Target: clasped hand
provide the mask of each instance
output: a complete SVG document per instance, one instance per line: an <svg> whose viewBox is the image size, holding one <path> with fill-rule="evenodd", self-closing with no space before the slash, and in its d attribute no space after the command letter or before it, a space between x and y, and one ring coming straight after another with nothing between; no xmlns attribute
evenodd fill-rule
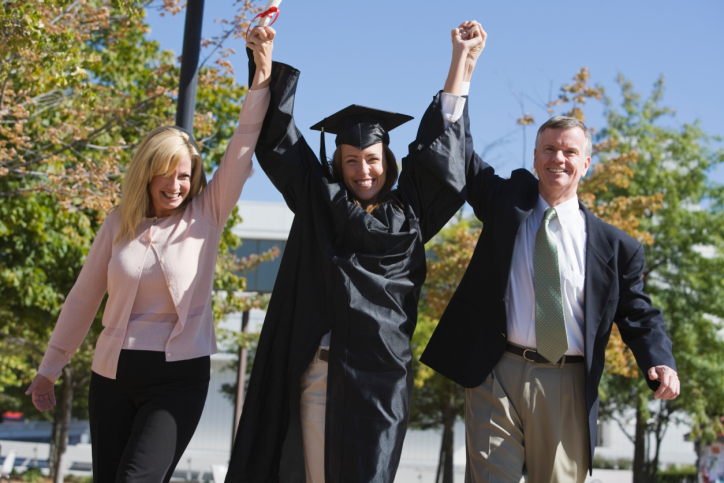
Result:
<svg viewBox="0 0 724 483"><path fill-rule="evenodd" d="M478 21L464 21L458 28L453 29L451 33L453 46L454 50L466 54L468 61L475 63L481 52L483 51L487 37L487 33L483 29Z"/></svg>

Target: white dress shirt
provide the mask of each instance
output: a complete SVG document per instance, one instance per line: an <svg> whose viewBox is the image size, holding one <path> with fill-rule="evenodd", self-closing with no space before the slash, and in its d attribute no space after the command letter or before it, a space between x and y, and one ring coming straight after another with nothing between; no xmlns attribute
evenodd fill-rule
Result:
<svg viewBox="0 0 724 483"><path fill-rule="evenodd" d="M563 308L569 347L565 355L584 355L584 304L585 258L587 233L584 213L579 208L578 199L574 198L554 207L558 215L548 225L557 242ZM549 204L539 195L538 202L533 212L521 226L516 237L506 298L508 339L510 343L524 347L536 349L534 271L534 252L536 235Z"/></svg>

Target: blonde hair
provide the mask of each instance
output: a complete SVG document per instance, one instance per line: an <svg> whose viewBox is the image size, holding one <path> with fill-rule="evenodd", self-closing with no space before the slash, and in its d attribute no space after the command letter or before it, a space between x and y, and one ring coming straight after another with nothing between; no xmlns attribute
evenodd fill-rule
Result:
<svg viewBox="0 0 724 483"><path fill-rule="evenodd" d="M383 144L383 149L385 160L385 165L386 177L385 182L378 193L375 202L367 204L363 203L355 197L352 191L348 189L348 196L353 202L370 213L383 204L398 178L398 168L395 156L386 144ZM340 146L335 151L333 155L331 164L333 177L339 182L345 183L342 172L342 155Z"/></svg>
<svg viewBox="0 0 724 483"><path fill-rule="evenodd" d="M148 190L148 186L154 176L165 176L175 170L182 159L187 155L191 157L192 164L191 183L189 192L182 204L170 213L174 215L183 212L189 202L206 187L206 179L198 146L194 140L185 130L171 126L161 126L154 129L147 135L138 148L128 168L122 188L121 201L115 209L120 210L121 225L120 232L113 243L117 243L126 237L133 239L140 224L149 213L152 204Z"/></svg>

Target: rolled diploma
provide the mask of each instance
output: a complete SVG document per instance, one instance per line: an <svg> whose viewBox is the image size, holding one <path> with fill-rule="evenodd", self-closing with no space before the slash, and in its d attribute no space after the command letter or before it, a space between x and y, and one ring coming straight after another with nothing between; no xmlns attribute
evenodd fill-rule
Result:
<svg viewBox="0 0 724 483"><path fill-rule="evenodd" d="M267 5L264 10L264 11L268 11L269 9L273 7L277 7L278 8L282 1L283 0L269 0L268 4ZM258 22L258 26L262 26L263 27L268 25L270 21L270 17L266 16L261 18Z"/></svg>

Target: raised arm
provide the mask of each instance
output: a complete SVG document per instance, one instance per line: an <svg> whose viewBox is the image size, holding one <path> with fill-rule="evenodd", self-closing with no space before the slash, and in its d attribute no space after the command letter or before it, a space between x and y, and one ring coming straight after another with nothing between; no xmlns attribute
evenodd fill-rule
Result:
<svg viewBox="0 0 724 483"><path fill-rule="evenodd" d="M300 72L289 65L277 62L272 62L271 53L273 38L265 40L260 34L258 43L255 39L256 27L250 36L247 51L249 59L249 82L253 89L262 89L267 85L270 93L270 103L255 150L258 162L271 181L284 197L287 204L293 212L313 193L311 179L328 176L329 171L326 167L326 160L321 164L294 123L293 112L295 96Z"/></svg>
<svg viewBox="0 0 724 483"><path fill-rule="evenodd" d="M256 66L256 71L252 81L250 89L255 90L262 89L268 87L270 83L272 67L272 61L273 41L276 35L276 31L270 27L261 27L257 26L251 32L247 39L246 47L250 49L253 53L254 62Z"/></svg>
<svg viewBox="0 0 724 483"><path fill-rule="evenodd" d="M416 210L422 224L425 241L438 232L464 202L467 169L473 156L472 139L467 128L467 115L463 121L466 105L464 82L469 82L478 57L484 46L486 34L476 21L466 21L452 31L453 54L444 90L434 99L421 121L416 140L410 145L409 154L403 161L403 168L398 186Z"/></svg>
<svg viewBox="0 0 724 483"><path fill-rule="evenodd" d="M269 27L254 29L246 45L251 45L260 52L260 59L268 58L268 68L261 68L257 78L267 77L255 83L245 97L239 117L238 124L228 144L218 168L198 202L204 216L210 218L219 230L223 227L240 197L244 185L252 172L252 156L260 134L263 120L266 114L270 99L269 90L264 88L263 84L268 85L268 73L271 68L271 52L275 31Z"/></svg>
<svg viewBox="0 0 724 483"><path fill-rule="evenodd" d="M459 96L467 94L463 91L463 82L470 82L473 73L479 56L485 46L487 34L479 23L473 20L463 22L459 27L452 30L451 33L453 50L450 68L443 92Z"/></svg>

